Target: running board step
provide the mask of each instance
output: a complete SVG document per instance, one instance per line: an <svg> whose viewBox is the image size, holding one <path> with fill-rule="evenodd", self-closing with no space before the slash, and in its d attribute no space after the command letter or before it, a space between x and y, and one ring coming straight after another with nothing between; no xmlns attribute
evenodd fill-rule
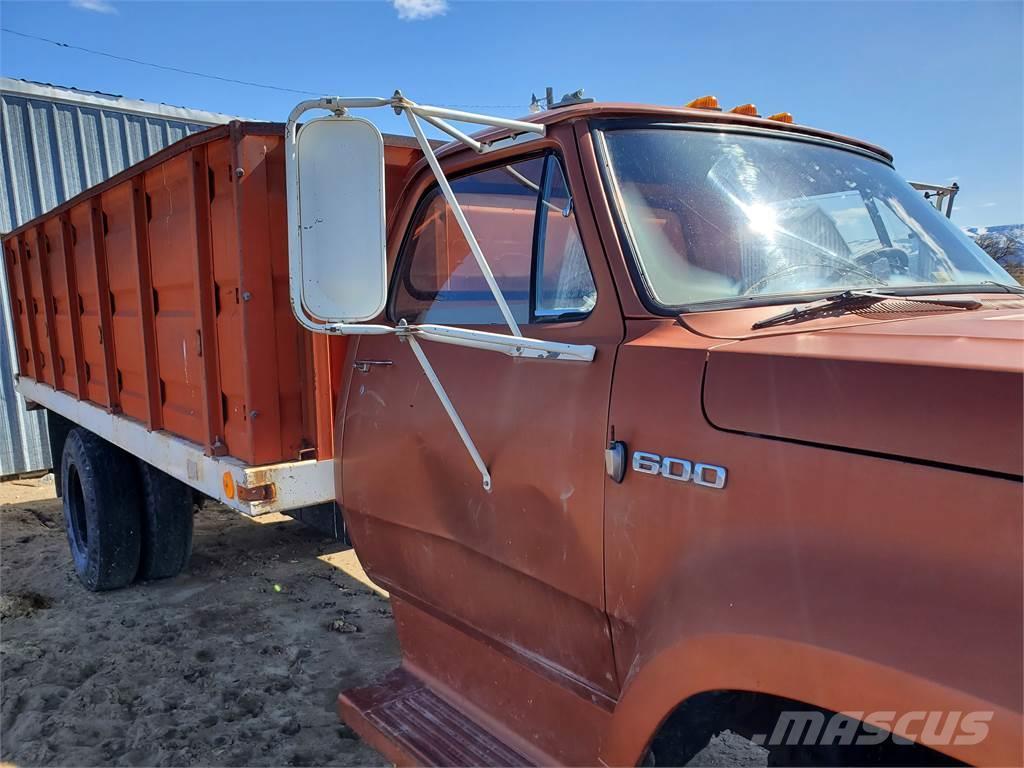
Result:
<svg viewBox="0 0 1024 768"><path fill-rule="evenodd" d="M399 765L442 766L532 766L532 762L521 753L507 745L434 693L427 685L403 668L398 668L376 685L345 691L339 695L339 712L344 721L372 746Z"/></svg>

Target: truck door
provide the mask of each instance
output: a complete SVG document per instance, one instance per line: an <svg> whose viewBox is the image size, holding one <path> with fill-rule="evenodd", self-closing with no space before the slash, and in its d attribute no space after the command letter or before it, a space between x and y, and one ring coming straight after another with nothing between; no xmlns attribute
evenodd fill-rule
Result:
<svg viewBox="0 0 1024 768"><path fill-rule="evenodd" d="M623 335L621 312L592 222L577 214L563 159L552 149L528 158L505 162L456 177L451 183L524 336L596 346L593 363L517 359L486 351L424 341L423 348L491 472L494 488L489 492L406 343L394 335L360 337L343 422L342 505L364 568L396 597L477 636L514 659L589 690L613 694L617 686L603 599L603 458L614 356ZM419 200L395 262L388 311L391 322L432 323L501 331L500 312L444 198L434 186ZM579 170L571 172L575 188L583 187Z"/></svg>

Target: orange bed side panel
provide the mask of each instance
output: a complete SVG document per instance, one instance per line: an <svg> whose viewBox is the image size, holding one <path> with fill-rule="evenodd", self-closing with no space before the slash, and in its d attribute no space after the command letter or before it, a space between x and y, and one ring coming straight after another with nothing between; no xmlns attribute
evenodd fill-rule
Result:
<svg viewBox="0 0 1024 768"><path fill-rule="evenodd" d="M102 216L99 207L99 199L85 201L71 208L68 215L71 227L72 243L71 267L66 270L70 283L71 269L74 269L78 300L73 303L72 322L78 324L81 341L81 368L85 382L82 398L113 410L118 402L113 397L113 381L107 378L113 367L113 355L107 355L108 348L112 351L112 342L104 344L105 336L110 339L109 320L109 295L107 291L100 293L100 285L106 286L105 260L103 254Z"/></svg>
<svg viewBox="0 0 1024 768"><path fill-rule="evenodd" d="M234 122L185 139L12 232L3 238L3 262L12 298L8 311L14 325L20 374L156 429L185 438L212 455L229 455L254 465L333 456L334 410L347 374L347 342L309 334L292 317L289 299L283 126ZM388 184L396 186L416 158L407 144L387 148Z"/></svg>
<svg viewBox="0 0 1024 768"><path fill-rule="evenodd" d="M215 333L218 361L220 414L223 425L222 441L230 454L240 458L253 456L253 436L250 431L246 395L248 376L245 364L245 351L242 344L242 311L241 258L235 204L237 187L235 180L234 149L230 142L223 140L210 143L206 148L211 253L213 266L213 295L215 310Z"/></svg>
<svg viewBox="0 0 1024 768"><path fill-rule="evenodd" d="M236 215L239 223L241 260L242 326L243 337L264 340L263 344L244 345L243 365L248 374L246 398L247 417L253 428L255 463L265 463L280 455L295 457L313 455L315 436L304 421L302 412L304 395L311 393L312 377L303 362L313 341L292 318L288 297L287 248L283 136L237 136L235 143Z"/></svg>
<svg viewBox="0 0 1024 768"><path fill-rule="evenodd" d="M17 350L16 354L20 370L26 375L35 376L34 349L31 337L28 304L24 292L23 264L24 260L20 238L10 237L4 241L4 257L11 305L7 309L10 314L15 336Z"/></svg>
<svg viewBox="0 0 1024 768"><path fill-rule="evenodd" d="M145 173L144 182L147 210L151 289L154 313L154 343L159 375L160 419L164 429L198 443L205 443L207 439L203 405L204 390L203 343L195 266L198 262L197 216L191 153L176 156Z"/></svg>
<svg viewBox="0 0 1024 768"><path fill-rule="evenodd" d="M54 356L54 367L57 388L68 391L78 396L80 383L79 373L75 363L75 343L72 327L72 294L68 282L67 261L70 245L67 239L70 232L65 217L57 216L46 220L43 224L44 252L43 267L43 281L49 290L49 315L47 325L51 332L51 344Z"/></svg>
<svg viewBox="0 0 1024 768"><path fill-rule="evenodd" d="M24 265L27 272L27 303L29 319L32 326L31 332L36 348L37 379L52 386L55 384L52 349L49 343L49 334L46 322L46 314L47 302L42 279L42 265L46 255L44 241L37 226L24 233L23 238Z"/></svg>
<svg viewBox="0 0 1024 768"><path fill-rule="evenodd" d="M140 287L142 268L135 217L133 180L127 180L101 195L103 242L107 271L107 293L112 321L112 342L114 351L116 391L121 410L126 415L155 428L162 426L151 418L147 376L159 374L150 370L153 360L147 357L147 346L153 341L146 338L148 329L144 324Z"/></svg>

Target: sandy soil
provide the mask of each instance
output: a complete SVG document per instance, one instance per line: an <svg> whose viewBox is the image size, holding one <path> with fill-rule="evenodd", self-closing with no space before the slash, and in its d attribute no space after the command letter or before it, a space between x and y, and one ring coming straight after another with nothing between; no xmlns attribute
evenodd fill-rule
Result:
<svg viewBox="0 0 1024 768"><path fill-rule="evenodd" d="M197 515L193 555L186 573L177 578L101 594L90 594L78 584L67 549L60 501L53 497L53 484L20 481L0 484L0 646L2 759L21 765L384 765L384 760L338 720L334 704L338 690L373 680L397 663L397 647L388 600L359 581L365 578L351 551L286 517L275 516L254 522L216 504Z"/></svg>
<svg viewBox="0 0 1024 768"><path fill-rule="evenodd" d="M210 505L196 516L193 556L186 572L176 578L100 594L89 593L77 582L67 549L61 505L50 482L29 480L0 483L0 759L19 765L131 766L384 765L385 761L336 718L335 701L338 690L375 680L397 664L398 650L387 597L372 588L352 551L283 516L265 516L253 522L219 505ZM691 765L765 765L763 751L729 733L714 740Z"/></svg>

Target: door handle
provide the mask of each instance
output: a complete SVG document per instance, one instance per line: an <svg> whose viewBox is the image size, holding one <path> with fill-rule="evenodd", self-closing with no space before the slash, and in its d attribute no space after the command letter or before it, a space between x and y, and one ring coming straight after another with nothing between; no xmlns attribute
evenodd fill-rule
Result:
<svg viewBox="0 0 1024 768"><path fill-rule="evenodd" d="M371 366L389 366L393 365L393 361L389 360L358 360L353 363L354 369L362 373L368 373Z"/></svg>

